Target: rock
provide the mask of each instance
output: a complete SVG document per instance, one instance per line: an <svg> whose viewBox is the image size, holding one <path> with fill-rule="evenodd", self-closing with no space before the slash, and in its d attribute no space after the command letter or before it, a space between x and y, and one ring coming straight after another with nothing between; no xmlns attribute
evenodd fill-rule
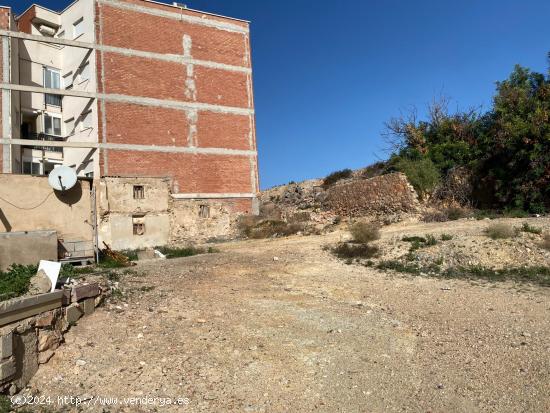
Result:
<svg viewBox="0 0 550 413"><path fill-rule="evenodd" d="M76 360L75 364L80 367L81 367L87 364L87 362L85 360L79 359L77 360Z"/></svg>
<svg viewBox="0 0 550 413"><path fill-rule="evenodd" d="M197 319L197 321L196 319L197 323L201 323L202 324L208 322L204 319Z"/></svg>
<svg viewBox="0 0 550 413"><path fill-rule="evenodd" d="M46 313L43 313L36 321L35 326L38 327L48 327L54 324L55 320L55 315L54 311L50 311Z"/></svg>
<svg viewBox="0 0 550 413"><path fill-rule="evenodd" d="M50 292L52 286L51 281L43 270L39 270L36 275L31 278L30 281L29 291L29 295L36 295L45 293Z"/></svg>
<svg viewBox="0 0 550 413"><path fill-rule="evenodd" d="M38 363L40 364L44 364L48 362L55 353L53 350L49 349L45 351L39 353L38 358Z"/></svg>
<svg viewBox="0 0 550 413"><path fill-rule="evenodd" d="M273 261L278 261L279 259L279 257L275 257L277 256L273 257Z"/></svg>
<svg viewBox="0 0 550 413"><path fill-rule="evenodd" d="M78 303L74 303L65 308L65 317L68 323L70 324L74 324L83 314L83 312Z"/></svg>
<svg viewBox="0 0 550 413"><path fill-rule="evenodd" d="M61 340L61 337L59 333L55 331L40 330L38 338L38 350L41 352L51 349L53 350L58 347Z"/></svg>

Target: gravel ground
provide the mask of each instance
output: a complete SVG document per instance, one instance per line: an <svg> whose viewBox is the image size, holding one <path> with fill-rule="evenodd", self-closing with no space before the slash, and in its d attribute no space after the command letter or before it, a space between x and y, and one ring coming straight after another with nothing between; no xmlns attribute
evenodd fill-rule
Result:
<svg viewBox="0 0 550 413"><path fill-rule="evenodd" d="M395 275L362 266L344 264L323 251L323 246L346 238L345 231L327 235L221 244L219 253L171 260L144 262L135 267L136 273L124 275L121 285L127 295L115 302L109 303L71 329L64 343L48 364L42 366L25 392L52 397L53 411L136 412L404 412L550 412L550 289L510 283L488 284ZM462 220L454 223L434 224L400 224L384 228L382 240L393 246L395 236L445 232L465 237L479 237L484 222ZM88 405L59 405L57 396L77 396ZM117 403L106 407L101 397L118 397ZM161 406L164 397L183 405ZM535 222L550 229L550 219L541 219ZM519 226L524 220L509 220ZM145 397L160 398L146 403Z"/></svg>

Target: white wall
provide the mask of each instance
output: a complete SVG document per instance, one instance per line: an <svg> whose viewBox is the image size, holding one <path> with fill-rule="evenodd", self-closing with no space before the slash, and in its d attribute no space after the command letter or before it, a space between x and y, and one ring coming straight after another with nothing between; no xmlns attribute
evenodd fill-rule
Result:
<svg viewBox="0 0 550 413"><path fill-rule="evenodd" d="M61 76L62 88L66 88L62 81L70 78L74 90L93 92L97 91L96 61L96 52L90 50L23 40L19 40L19 53L21 84L35 86L43 86L43 67L47 66L59 70ZM91 99L64 96L62 109L52 106L44 107L44 95L39 93L22 93L21 104L21 109L44 111L62 114L62 135L68 137L67 141L90 142L97 142L98 136L97 102ZM37 7L37 17L44 20L60 26L55 36L59 37L60 33L64 31L63 37L67 39L73 39L73 25L78 19L83 18L83 34L76 39L83 42L95 43L95 39L94 12L95 14L94 0L79 0L71 5L60 14L53 13ZM79 176L84 176L88 173L93 172L95 176L99 176L99 153L88 149L72 148L64 148L64 165L74 166ZM89 79L84 82L79 75L79 69L86 61L88 66ZM83 114L90 112L90 128L84 128L82 122ZM37 120L37 132L42 131L42 115ZM32 28L32 35L42 35L34 24Z"/></svg>

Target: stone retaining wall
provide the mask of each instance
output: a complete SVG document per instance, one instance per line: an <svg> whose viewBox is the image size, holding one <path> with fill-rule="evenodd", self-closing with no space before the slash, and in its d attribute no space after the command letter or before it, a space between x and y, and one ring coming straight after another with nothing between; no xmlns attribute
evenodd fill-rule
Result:
<svg viewBox="0 0 550 413"><path fill-rule="evenodd" d="M328 189L324 203L325 207L342 216L348 216L355 217L373 215L382 215L417 212L421 207L416 193L404 174L398 173L392 173L375 177L370 179L366 179L337 184Z"/></svg>
<svg viewBox="0 0 550 413"><path fill-rule="evenodd" d="M6 301L0 302L0 393L14 394L25 386L37 371L39 366L49 361L63 340L64 333L84 315L90 315L101 302L107 289L102 288L98 283L88 283L74 286L50 293L27 297L21 297Z"/></svg>

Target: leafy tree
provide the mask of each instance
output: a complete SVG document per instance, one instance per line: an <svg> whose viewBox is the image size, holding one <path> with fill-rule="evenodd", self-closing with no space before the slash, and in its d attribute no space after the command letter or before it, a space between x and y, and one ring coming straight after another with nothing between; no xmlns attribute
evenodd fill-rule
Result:
<svg viewBox="0 0 550 413"><path fill-rule="evenodd" d="M415 109L407 115L391 119L386 125L385 139L390 143L393 154L389 162L391 169L404 171L415 187L424 194L430 191L439 178L458 166L467 167L474 172L474 189L472 202L484 207L515 208L541 212L550 207L550 70L548 76L534 72L517 65L507 80L498 83L491 110L483 114L476 109L451 113L448 109L448 100L442 97L428 106L427 120L419 120Z"/></svg>

